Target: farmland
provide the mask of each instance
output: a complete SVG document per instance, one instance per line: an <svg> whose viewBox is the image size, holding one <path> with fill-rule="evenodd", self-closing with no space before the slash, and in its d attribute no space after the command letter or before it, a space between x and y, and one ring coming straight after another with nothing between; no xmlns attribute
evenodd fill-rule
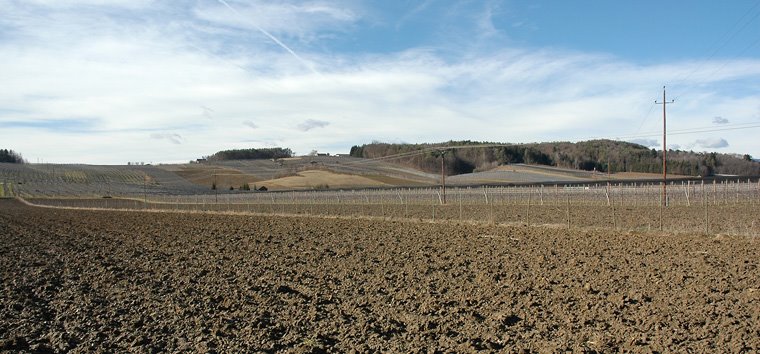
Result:
<svg viewBox="0 0 760 354"><path fill-rule="evenodd" d="M299 178L327 178L340 174L348 185L359 175L314 168L294 174L261 174L255 183L288 182L292 190L272 192L209 190L204 183L242 183L255 175L253 166L230 161L210 175L208 166L13 166L3 169L2 194L21 198L0 198L0 298L0 351L45 352L197 351L202 352L339 352L354 351L417 352L432 348L453 352L488 351L698 351L738 352L760 350L760 275L757 271L760 247L760 185L756 179L676 180L667 185L667 206L661 205L662 185L657 181L587 181L570 171L540 170L527 166L502 167L490 173L545 182L500 186L467 185L491 175L463 176L445 191L436 187L392 187L391 181L413 181L414 173L394 176L368 171L374 189L298 190Z"/></svg>
<svg viewBox="0 0 760 354"><path fill-rule="evenodd" d="M175 195L161 195L142 193L123 194L117 198L45 197L26 197L27 201L37 205L60 207L207 212L227 212L290 215L301 215L459 221L500 224L541 225L568 228L604 228L613 230L686 232L711 234L760 235L760 215L754 212L754 207L760 204L760 184L751 180L714 180L706 182L678 181L668 185L668 206L662 207L660 202L662 185L658 183L599 183L572 185L536 185L504 187L456 187L447 189L446 201L440 188L404 188L364 190L337 190L254 193Z"/></svg>
<svg viewBox="0 0 760 354"><path fill-rule="evenodd" d="M629 232L435 222L164 212L97 211L35 208L8 199L0 201L0 268L3 289L0 328L0 347L14 351L278 351L416 351L431 348L454 351L493 350L519 350L758 351L760 299L758 264L760 245L754 238Z"/></svg>

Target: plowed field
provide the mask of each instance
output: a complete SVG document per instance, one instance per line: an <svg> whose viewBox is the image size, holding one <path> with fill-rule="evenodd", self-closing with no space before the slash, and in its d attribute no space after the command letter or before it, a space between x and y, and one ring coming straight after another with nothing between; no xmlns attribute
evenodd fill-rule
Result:
<svg viewBox="0 0 760 354"><path fill-rule="evenodd" d="M216 215L190 213L60 210L28 207L12 200L0 200L0 350L18 352L153 352L164 351L233 352L282 351L307 352L387 351L391 352L446 351L600 351L755 352L760 350L760 241L750 237L677 235L533 227L295 217Z"/></svg>

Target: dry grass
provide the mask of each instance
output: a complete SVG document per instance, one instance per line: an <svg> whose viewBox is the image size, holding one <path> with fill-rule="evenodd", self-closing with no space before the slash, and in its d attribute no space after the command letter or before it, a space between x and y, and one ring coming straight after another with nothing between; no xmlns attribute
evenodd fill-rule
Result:
<svg viewBox="0 0 760 354"><path fill-rule="evenodd" d="M431 184L411 180L407 179L388 176L378 175L367 175L363 177L365 177L375 181L389 185L398 186L426 186Z"/></svg>
<svg viewBox="0 0 760 354"><path fill-rule="evenodd" d="M503 171L521 173L532 174L555 177L565 179L583 180L569 172L566 172L560 169L554 170L549 170L544 168L547 166L541 166L541 169L530 167L532 166L514 165L508 165L504 166L500 166L492 170L495 171ZM575 173L583 171L572 171ZM590 178L590 172L589 175Z"/></svg>
<svg viewBox="0 0 760 354"><path fill-rule="evenodd" d="M206 186L210 187L215 181L218 189L227 189L231 186L236 189L247 182L252 188L254 184L260 181L261 179L249 174L245 174L236 169L227 168L215 166L193 165L184 165L177 169L171 171L194 184Z"/></svg>
<svg viewBox="0 0 760 354"><path fill-rule="evenodd" d="M356 175L340 174L329 171L321 170L308 170L297 173L295 176L290 176L269 180L257 182L257 186L265 186L270 190L297 189L312 189L321 185L327 185L330 189L370 187L389 186L389 184L370 178Z"/></svg>
<svg viewBox="0 0 760 354"><path fill-rule="evenodd" d="M628 172L621 172L619 173L615 173L610 175L611 178L617 180L642 179L650 179L657 180L662 179L662 173L650 173ZM674 178L672 179L683 178L687 178L687 176L668 174L668 178Z"/></svg>

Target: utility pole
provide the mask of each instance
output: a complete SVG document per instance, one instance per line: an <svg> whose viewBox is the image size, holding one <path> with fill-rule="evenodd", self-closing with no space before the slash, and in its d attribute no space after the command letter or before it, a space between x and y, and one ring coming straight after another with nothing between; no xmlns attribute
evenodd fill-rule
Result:
<svg viewBox="0 0 760 354"><path fill-rule="evenodd" d="M674 103L674 99L669 102L666 99L666 93L665 86L663 86L663 98L662 102L655 101L655 104L663 104L663 153L662 157L663 169L663 184L661 202L661 206L667 206L667 163L666 157L667 153L666 136L666 106L670 103Z"/></svg>

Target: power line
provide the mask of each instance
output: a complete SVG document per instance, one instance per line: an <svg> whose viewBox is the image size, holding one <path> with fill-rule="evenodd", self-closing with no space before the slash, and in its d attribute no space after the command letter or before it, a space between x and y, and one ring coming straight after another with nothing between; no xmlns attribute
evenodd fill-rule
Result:
<svg viewBox="0 0 760 354"><path fill-rule="evenodd" d="M700 133L722 131L756 128L760 127L760 123L742 123L738 124L732 124L724 125L720 128L710 127L699 127L683 129L671 129L669 135L680 135ZM645 132L647 133L614 136L616 140L657 136L662 132ZM592 140L597 139L602 139L605 137L597 137L593 138L589 138Z"/></svg>
<svg viewBox="0 0 760 354"><path fill-rule="evenodd" d="M655 106L654 105L650 105L650 107L646 114L644 115L638 128L635 134L638 134L649 116L653 110Z"/></svg>
<svg viewBox="0 0 760 354"><path fill-rule="evenodd" d="M706 59L702 60L698 66L687 74L673 79L670 84L673 86L677 86L684 82L702 69L707 62L714 58L716 54L732 41L737 35L746 29L748 25L754 21L760 14L760 10L756 13L737 30L735 31L736 27L748 16L752 14L754 10L760 6L760 1L758 1L735 22L727 32L711 45L716 49L712 50ZM680 95L676 97L676 99L685 92L683 90ZM722 41L722 44L718 45L721 41ZM729 37L725 40L722 39Z"/></svg>

